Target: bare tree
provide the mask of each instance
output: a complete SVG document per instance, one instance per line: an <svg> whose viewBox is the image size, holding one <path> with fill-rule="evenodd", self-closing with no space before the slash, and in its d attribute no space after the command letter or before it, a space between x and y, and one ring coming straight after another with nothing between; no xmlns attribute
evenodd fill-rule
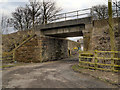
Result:
<svg viewBox="0 0 120 90"><path fill-rule="evenodd" d="M49 22L47 21L51 22L54 17L55 14L59 13L62 9L57 7L56 4L56 2L54 1L47 0L43 0L42 5L42 24L45 24Z"/></svg>
<svg viewBox="0 0 120 90"><path fill-rule="evenodd" d="M108 7L105 5L95 5L97 6L93 6L91 10L92 14L91 12L91 16L93 16L93 19L104 19L108 18ZM118 15L118 11L116 12L116 9L113 5L112 11L113 17L116 17L116 13Z"/></svg>
<svg viewBox="0 0 120 90"><path fill-rule="evenodd" d="M11 19L11 23L12 22L15 29L20 30L26 30L32 28L34 29L35 25L45 24L46 23L51 22L54 17L54 15L61 11L61 9L59 8L57 8L56 3L53 1L45 0L47 1L42 0L44 1L40 2L36 0L29 0L29 4L25 4L27 5L24 7L19 7L15 10L16 11L12 13L12 17L14 18Z"/></svg>
<svg viewBox="0 0 120 90"><path fill-rule="evenodd" d="M11 20L15 29L18 30L26 30L32 28L34 28L35 24L40 23L41 7L40 3L35 0L30 0L28 5L27 3L25 7L19 7L12 13L12 17L13 17Z"/></svg>
<svg viewBox="0 0 120 90"><path fill-rule="evenodd" d="M35 0L29 0L29 3L31 4L27 5L29 12L29 13L31 17L32 22L32 26L34 29L35 24L41 23L40 22L39 18L40 20L41 11L41 6L40 2L39 2Z"/></svg>
<svg viewBox="0 0 120 90"><path fill-rule="evenodd" d="M4 34L8 34L9 23L9 19L8 16L7 16L3 14L2 13L2 17L0 23L1 30L2 32L0 33Z"/></svg>
<svg viewBox="0 0 120 90"><path fill-rule="evenodd" d="M104 19L108 17L108 9L106 5L96 5L98 6L93 6L92 8L93 12L92 15L94 18L95 19Z"/></svg>
<svg viewBox="0 0 120 90"><path fill-rule="evenodd" d="M115 15L118 17L120 14L120 1L116 0L113 2L113 6L115 9Z"/></svg>
<svg viewBox="0 0 120 90"><path fill-rule="evenodd" d="M32 26L31 27L32 22L31 17L28 6L26 4L26 6L23 10L23 18L24 30L30 29Z"/></svg>
<svg viewBox="0 0 120 90"><path fill-rule="evenodd" d="M13 23L14 28L18 30L23 30L23 7L19 7L15 10L16 11L12 13L13 18L11 18L11 20Z"/></svg>
<svg viewBox="0 0 120 90"><path fill-rule="evenodd" d="M16 11L12 13L12 18L10 20L13 25L15 29L21 31L22 30L26 30L30 28L31 28L31 17L30 12L27 5L24 7L19 7L15 10Z"/></svg>

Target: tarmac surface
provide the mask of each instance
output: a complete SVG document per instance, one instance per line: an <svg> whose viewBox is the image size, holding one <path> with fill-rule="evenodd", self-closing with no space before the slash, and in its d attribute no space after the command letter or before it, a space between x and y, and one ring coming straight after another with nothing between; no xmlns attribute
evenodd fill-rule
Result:
<svg viewBox="0 0 120 90"><path fill-rule="evenodd" d="M71 67L75 64L78 63L78 59L70 59L72 60L67 60L55 61L43 63L38 63L36 64L34 63L22 66L18 66L6 69L7 70L3 70L3 76L2 78L3 88L117 88L116 86L109 84L106 82L99 80L88 75L83 75L82 73L74 72Z"/></svg>

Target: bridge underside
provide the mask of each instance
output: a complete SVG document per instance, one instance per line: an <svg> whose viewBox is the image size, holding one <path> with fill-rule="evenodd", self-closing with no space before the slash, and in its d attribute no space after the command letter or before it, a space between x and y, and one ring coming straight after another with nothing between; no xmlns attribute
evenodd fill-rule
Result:
<svg viewBox="0 0 120 90"><path fill-rule="evenodd" d="M82 30L83 31L85 29L85 25L83 24L76 26L69 27L71 26L67 27L55 28L48 29L46 30L42 30L43 34L46 36L48 36L60 38L73 37L79 36L83 36Z"/></svg>
<svg viewBox="0 0 120 90"><path fill-rule="evenodd" d="M72 37L83 36L83 35L82 31L78 32L72 32L59 34L47 35L46 36L54 37L61 38Z"/></svg>

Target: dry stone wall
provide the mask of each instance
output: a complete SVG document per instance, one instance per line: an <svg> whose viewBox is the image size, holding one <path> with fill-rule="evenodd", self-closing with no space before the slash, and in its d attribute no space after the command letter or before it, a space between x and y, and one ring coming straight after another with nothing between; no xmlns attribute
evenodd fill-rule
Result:
<svg viewBox="0 0 120 90"><path fill-rule="evenodd" d="M95 50L106 51L107 49L107 51L111 50L110 39L109 29L109 25L107 21L108 20L96 20L95 22L94 20L93 27L92 35L91 40L91 46L90 50ZM116 48L118 51L119 40L120 42L120 37L118 31L118 21L117 20L119 19L113 19L114 23L113 22L114 29L113 27L115 34L115 40Z"/></svg>
<svg viewBox="0 0 120 90"><path fill-rule="evenodd" d="M40 50L38 49L40 49L38 45L38 41L37 37L32 38L30 41L27 42L15 51L15 60L19 62L27 62L25 63L32 62L40 62Z"/></svg>
<svg viewBox="0 0 120 90"><path fill-rule="evenodd" d="M30 31L19 31L15 33L7 34L6 35L2 35L2 51L5 52L9 52L13 50L11 49L14 49L16 44L17 45L18 45L22 42L29 37L31 37L29 36L34 34L34 31L32 30L28 30Z"/></svg>

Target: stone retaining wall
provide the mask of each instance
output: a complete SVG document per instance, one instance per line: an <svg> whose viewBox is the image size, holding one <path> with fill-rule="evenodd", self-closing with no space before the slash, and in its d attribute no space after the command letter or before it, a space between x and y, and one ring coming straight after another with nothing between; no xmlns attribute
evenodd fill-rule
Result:
<svg viewBox="0 0 120 90"><path fill-rule="evenodd" d="M63 39L54 38L50 37L40 37L38 43L39 41L40 46L42 61L46 61L55 60L66 58L68 57L68 51L67 53L68 47L68 46L67 42L68 44L67 40Z"/></svg>
<svg viewBox="0 0 120 90"><path fill-rule="evenodd" d="M109 29L109 25L107 21L108 20L98 20L94 21L94 22L92 34L91 40L90 44L91 42L91 46L90 50L94 50L107 51L111 50L110 39ZM113 27L115 34L115 40L116 47L117 51L118 49L120 38L118 31L118 19L114 18L116 19L113 19L113 26L115 27Z"/></svg>
<svg viewBox="0 0 120 90"><path fill-rule="evenodd" d="M32 30L28 30L24 31L19 31L14 33L3 35L2 36L2 51L4 52L8 52L12 51L15 47L15 45L19 45L21 43L31 35L35 34L34 33L34 31Z"/></svg>
<svg viewBox="0 0 120 90"><path fill-rule="evenodd" d="M29 42L28 42L23 45L15 51L15 60L21 62L27 62L25 63L32 62L40 62L40 52L38 44L38 40L37 37L32 38Z"/></svg>

